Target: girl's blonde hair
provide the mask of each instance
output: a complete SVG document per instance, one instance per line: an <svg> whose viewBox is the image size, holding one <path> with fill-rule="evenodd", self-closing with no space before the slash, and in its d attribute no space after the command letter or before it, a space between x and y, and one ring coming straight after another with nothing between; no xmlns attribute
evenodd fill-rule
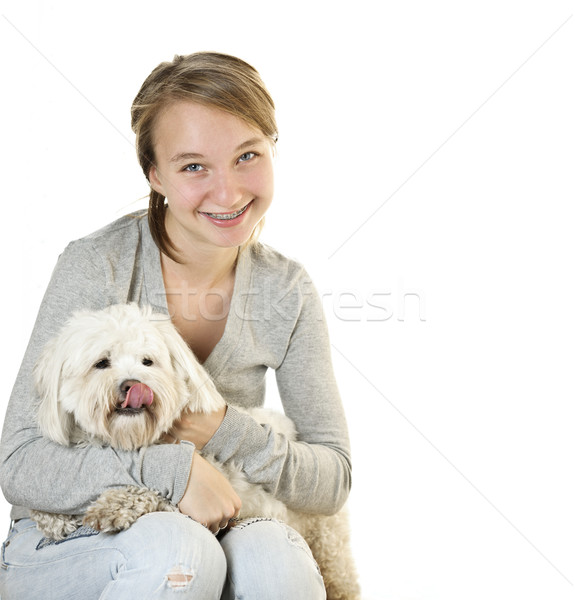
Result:
<svg viewBox="0 0 575 600"><path fill-rule="evenodd" d="M200 52L182 56L176 55L172 61L159 64L150 74L144 82L133 102L131 110L131 125L136 137L136 147L139 163L148 181L150 168L156 164L154 149L154 129L158 116L166 106L175 101L183 100L195 102L225 111L241 119L253 127L257 128L275 144L278 138L274 103L259 74L254 68L239 58L221 53ZM152 236L159 249L176 261L176 250L165 229L166 198L151 188L149 199L148 220ZM249 241L255 240L263 224L263 219L253 233Z"/></svg>

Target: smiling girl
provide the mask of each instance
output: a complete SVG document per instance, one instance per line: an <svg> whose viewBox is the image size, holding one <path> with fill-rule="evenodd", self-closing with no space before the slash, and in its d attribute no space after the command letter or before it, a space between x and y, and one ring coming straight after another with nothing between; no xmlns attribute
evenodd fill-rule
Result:
<svg viewBox="0 0 575 600"><path fill-rule="evenodd" d="M343 506L350 490L351 472L347 427L331 365L329 343L319 297L303 267L256 240L273 195L273 159L277 135L273 102L256 70L238 58L215 53L197 53L160 64L147 78L131 106L139 162L150 185L150 209L124 217L89 236L69 244L60 257L47 290L7 410L1 446L0 483L12 509L13 525L3 548L0 593L3 600L41 597L45 600L154 598L227 599L325 599L323 582L307 545L295 531L274 520L244 520L228 530L229 521L240 513L240 499L225 478L201 457L200 450L241 466L250 481L261 484L293 509L331 515ZM63 447L40 436L36 423L31 371L43 347L77 309L95 310L126 301L150 306L168 315L209 373L228 404L223 410L207 415L185 415L163 444L131 452L91 447ZM136 484L156 490L179 508L180 513L154 513L144 516L125 532L109 536L85 529L57 544L44 539L29 517L29 509L78 515L105 489ZM265 372L274 368L284 410L297 426L298 442L290 442L233 407L263 406L265 398Z"/></svg>

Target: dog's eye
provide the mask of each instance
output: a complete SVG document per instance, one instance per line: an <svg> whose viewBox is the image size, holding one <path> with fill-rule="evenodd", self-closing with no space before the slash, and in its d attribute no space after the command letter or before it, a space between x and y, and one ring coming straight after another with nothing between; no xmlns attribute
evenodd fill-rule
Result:
<svg viewBox="0 0 575 600"><path fill-rule="evenodd" d="M105 369L110 367L110 361L108 358L104 358L94 364L94 368L99 369Z"/></svg>
<svg viewBox="0 0 575 600"><path fill-rule="evenodd" d="M144 358L142 361L142 364L145 366L151 366L154 364L152 360L148 358Z"/></svg>

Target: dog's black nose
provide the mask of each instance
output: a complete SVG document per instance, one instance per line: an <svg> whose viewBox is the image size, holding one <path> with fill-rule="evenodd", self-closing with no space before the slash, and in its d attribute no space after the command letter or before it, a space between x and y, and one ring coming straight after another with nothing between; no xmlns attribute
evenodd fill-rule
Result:
<svg viewBox="0 0 575 600"><path fill-rule="evenodd" d="M121 393L125 395L134 384L141 383L137 380L124 380L120 385L120 389Z"/></svg>

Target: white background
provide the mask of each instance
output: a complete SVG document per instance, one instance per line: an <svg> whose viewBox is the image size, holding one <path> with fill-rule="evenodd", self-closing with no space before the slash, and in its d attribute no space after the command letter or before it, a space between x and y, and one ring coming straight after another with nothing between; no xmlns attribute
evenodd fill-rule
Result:
<svg viewBox="0 0 575 600"><path fill-rule="evenodd" d="M575 595L574 377L574 148L574 21L571 1L393 2L290 1L42 2L4 2L0 19L1 94L2 368L0 399L2 415L51 269L65 244L144 204L147 187L136 161L129 124L129 106L143 79L156 64L177 54L211 49L239 55L259 70L276 100L280 134L276 196L262 239L306 264L324 298L332 338L334 362L349 420L354 454L354 485L350 502L355 552L367 600L573 599ZM8 505L1 503L2 517L8 527Z"/></svg>

